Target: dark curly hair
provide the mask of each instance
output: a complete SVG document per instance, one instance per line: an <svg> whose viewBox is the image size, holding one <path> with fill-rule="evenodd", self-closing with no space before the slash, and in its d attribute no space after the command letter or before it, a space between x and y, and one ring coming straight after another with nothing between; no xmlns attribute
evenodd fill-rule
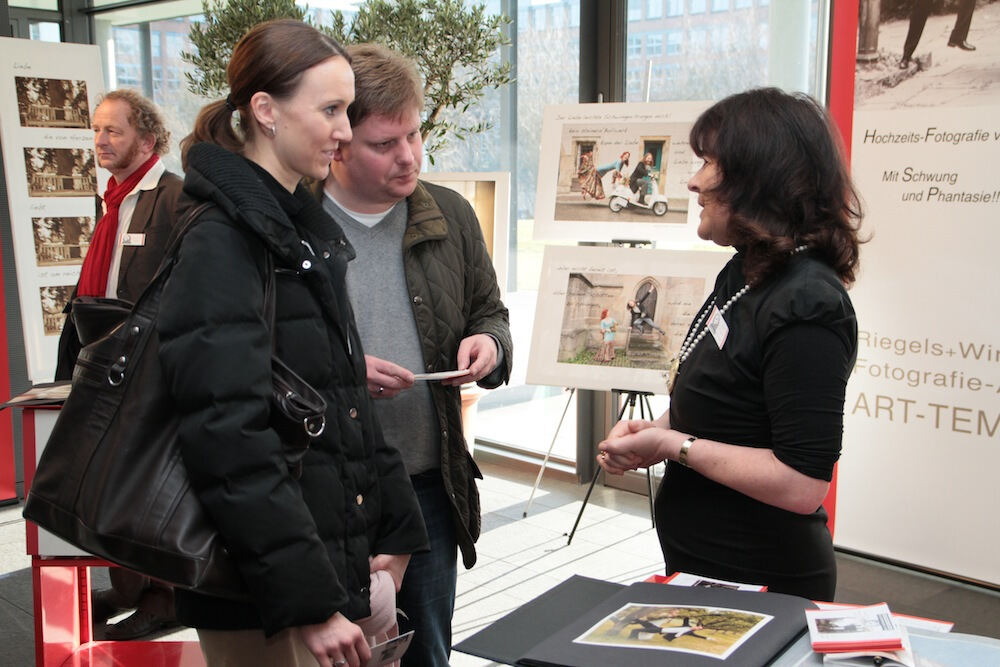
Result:
<svg viewBox="0 0 1000 667"><path fill-rule="evenodd" d="M730 209L729 230L735 246L745 251L744 269L748 282L761 282L787 262L794 247L805 244L836 271L845 286L854 282L859 260L859 228L863 216L859 199L848 172L840 139L827 114L812 98L802 93L788 94L776 88L760 88L729 96L706 110L696 121L690 132L690 146L699 157L707 156L716 161L722 180L709 194Z"/></svg>

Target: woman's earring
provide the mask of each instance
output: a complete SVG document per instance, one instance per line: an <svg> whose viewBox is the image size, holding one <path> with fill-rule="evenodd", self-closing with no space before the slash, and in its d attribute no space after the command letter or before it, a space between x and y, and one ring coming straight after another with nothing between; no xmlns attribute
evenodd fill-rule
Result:
<svg viewBox="0 0 1000 667"><path fill-rule="evenodd" d="M272 137L276 136L276 126L272 124L270 127L270 133Z"/></svg>

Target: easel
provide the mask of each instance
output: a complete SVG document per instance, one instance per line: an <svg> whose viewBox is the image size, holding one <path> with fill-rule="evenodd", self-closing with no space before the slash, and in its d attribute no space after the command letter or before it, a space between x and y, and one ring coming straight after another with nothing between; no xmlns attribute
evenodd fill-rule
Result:
<svg viewBox="0 0 1000 667"><path fill-rule="evenodd" d="M633 420L635 405L638 398L640 413L640 419L653 419L653 412L649 400L650 392L635 391L631 390L611 389L615 395L626 394L625 400L618 414L616 422L621 420L627 407L629 411L628 419ZM567 545L571 543L588 502L600 474L604 470L599 465L595 471L575 522L571 531L568 536ZM646 474L647 479L648 499L652 526L655 528L655 520L653 504L652 471L647 467Z"/></svg>
<svg viewBox="0 0 1000 667"><path fill-rule="evenodd" d="M549 447L543 459L524 510L521 518L526 518L549 460L569 407L575 394L576 388L569 388L569 396L554 433ZM633 416L636 398L640 396L640 414L642 418L653 419L653 414L649 401L650 392L640 392L628 390L612 389L615 394L627 394L626 401L620 410L616 421L620 421L627 405L630 409L629 418ZM635 248L652 245L650 240L635 240L613 239L610 245L618 247L630 247ZM601 468L599 466L592 480L579 515L569 536L568 544L571 543L575 531L594 486ZM651 520L655 528L652 503L652 478L651 473L647 468L647 483L649 492L650 512ZM630 312L629 339L631 336L631 314Z"/></svg>
<svg viewBox="0 0 1000 667"><path fill-rule="evenodd" d="M536 492L552 452L565 417L569 407L575 394L576 388L570 388L568 398L549 447L541 465L532 488L532 490L522 515L522 518L526 518Z"/></svg>
<svg viewBox="0 0 1000 667"><path fill-rule="evenodd" d="M611 389L612 393L617 396L625 394L625 400L616 418L616 422L621 420L627 407L629 411L628 419L633 419L635 406L638 398L641 419L654 419L654 414L648 399L653 393L629 390ZM522 518L526 518L536 492L539 486L565 417L577 389L570 387L568 398L549 447L547 451L533 485L528 501L522 514ZM579 513L571 531L568 535L567 545L571 544L584 510L588 502L602 468L598 466L593 476ZM653 490L651 469L647 468L646 472L651 524L655 529L655 518L653 508Z"/></svg>

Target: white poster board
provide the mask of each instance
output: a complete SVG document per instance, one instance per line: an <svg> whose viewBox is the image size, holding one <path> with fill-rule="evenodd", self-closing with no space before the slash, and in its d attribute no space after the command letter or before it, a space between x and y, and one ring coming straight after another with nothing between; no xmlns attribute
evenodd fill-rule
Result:
<svg viewBox="0 0 1000 667"><path fill-rule="evenodd" d="M544 255L527 371L526 383L606 391L615 389L666 394L666 379L670 364L698 310L714 287L716 275L732 255L730 251L678 251L633 248L582 246L546 246ZM616 322L612 332L613 358L606 361L599 358L605 331L601 326L603 310ZM633 327L627 303L639 300L650 321Z"/></svg>
<svg viewBox="0 0 1000 667"><path fill-rule="evenodd" d="M91 555L41 527L37 527L38 555L48 557L85 556ZM35 446L35 465L36 469L47 442L55 426L56 421L59 415L59 410L38 409L33 411Z"/></svg>
<svg viewBox="0 0 1000 667"><path fill-rule="evenodd" d="M539 161L534 230L534 239L585 241L660 240L682 245L697 243L698 210L687 184L699 161L689 147L690 126L710 102L669 102L556 105L545 107ZM648 152L653 162L647 168L651 176L650 203L658 197L666 204L666 212L658 216L659 208L644 209L631 204L622 206L625 198L635 199L628 180ZM596 199L588 194L583 173L588 163L596 173L600 186ZM628 166L623 160L627 152Z"/></svg>
<svg viewBox="0 0 1000 667"><path fill-rule="evenodd" d="M51 380L55 370L58 339L65 316L62 311L76 283L96 222L95 195L106 186L107 173L97 174L90 117L103 88L98 46L41 42L0 37L0 140L3 152L28 373L33 384Z"/></svg>
<svg viewBox="0 0 1000 667"><path fill-rule="evenodd" d="M508 264L510 202L510 172L423 172L420 179L452 189L467 199L472 206L479 222L496 275L502 298L506 295Z"/></svg>
<svg viewBox="0 0 1000 667"><path fill-rule="evenodd" d="M865 228L874 236L862 249L860 279L851 294L860 322L858 361L846 395L844 449L839 468L836 544L844 547L1000 585L1000 524L996 516L1000 495L1000 287L996 256L1000 243L1000 183L995 166L1000 155L1000 95L995 61L933 43L935 68L913 70L896 87L857 101L854 119L852 160L855 179L866 204ZM892 37L901 43L904 25Z"/></svg>

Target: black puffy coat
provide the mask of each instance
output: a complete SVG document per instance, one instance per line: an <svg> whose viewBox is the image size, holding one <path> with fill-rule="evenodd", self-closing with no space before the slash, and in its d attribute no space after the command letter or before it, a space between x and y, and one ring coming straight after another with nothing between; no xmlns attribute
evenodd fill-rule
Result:
<svg viewBox="0 0 1000 667"><path fill-rule="evenodd" d="M221 532L251 594L251 605L178 590L178 620L194 627L216 629L263 628L268 635L290 627L323 622L337 611L354 620L369 615L369 555L413 553L427 548L427 538L416 499L397 451L385 444L371 408L365 381L365 362L343 279L353 251L337 225L302 187L291 195L258 166L219 147L201 143L190 149L183 194L192 202L211 201L216 205L204 212L185 237L164 292L158 323L161 362L182 417L180 431L183 458L199 497ZM269 426L272 338L264 307L266 251L274 255L276 316L274 348L279 358L323 394L328 405L326 431L313 442L298 480L288 471L276 433Z"/></svg>

